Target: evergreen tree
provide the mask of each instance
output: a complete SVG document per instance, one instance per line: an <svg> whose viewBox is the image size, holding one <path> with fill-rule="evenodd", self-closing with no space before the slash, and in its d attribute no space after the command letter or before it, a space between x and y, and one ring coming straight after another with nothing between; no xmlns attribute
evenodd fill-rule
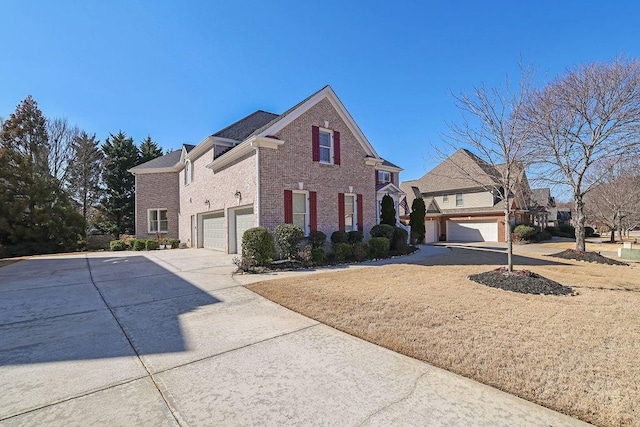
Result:
<svg viewBox="0 0 640 427"><path fill-rule="evenodd" d="M141 164L161 156L163 155L162 149L152 140L150 136L148 136L141 142L140 149L140 155L139 164Z"/></svg>
<svg viewBox="0 0 640 427"><path fill-rule="evenodd" d="M74 137L71 144L72 152L72 156L75 160L70 163L68 173L68 190L71 196L80 207L85 226L83 236L86 237L86 231L88 224L88 215L90 210L98 202L104 191L101 186L101 179L104 162L104 156L99 146L99 142L94 135L90 136L85 132L81 132L80 134Z"/></svg>
<svg viewBox="0 0 640 427"><path fill-rule="evenodd" d="M24 255L38 253L48 253L72 250L77 248L78 235L81 231L81 219L58 181L49 173L48 162L49 149L46 128L46 122L34 99L29 96L19 105L14 113L2 125L0 136L0 211L0 245L6 255Z"/></svg>
<svg viewBox="0 0 640 427"><path fill-rule="evenodd" d="M425 236L425 221L426 209L424 201L422 198L416 198L412 203L411 211L410 216L411 238L412 242L419 243L423 243Z"/></svg>
<svg viewBox="0 0 640 427"><path fill-rule="evenodd" d="M132 138L126 136L121 130L116 136L112 134L106 140L102 147L105 158L105 166L103 174L103 179L106 186L106 193L101 202L101 209L105 222L103 226L118 238L121 233L130 234L134 232L135 224L135 206L134 202L135 190L135 178L128 170L139 164L139 152Z"/></svg>
<svg viewBox="0 0 640 427"><path fill-rule="evenodd" d="M380 223L389 225L396 226L396 212L393 200L393 198L387 194L383 197L382 201L381 212L381 219Z"/></svg>

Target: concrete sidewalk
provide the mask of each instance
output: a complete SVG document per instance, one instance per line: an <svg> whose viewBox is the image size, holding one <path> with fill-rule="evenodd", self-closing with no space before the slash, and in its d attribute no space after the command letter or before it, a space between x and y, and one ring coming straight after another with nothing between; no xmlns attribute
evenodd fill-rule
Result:
<svg viewBox="0 0 640 427"><path fill-rule="evenodd" d="M502 392L342 333L273 303L241 287L238 283L281 277L281 275L233 276L232 256L200 249L113 253L50 257L35 257L0 269L0 425L152 425L354 425L575 426L583 423ZM416 254L390 262L413 262L449 249L427 248Z"/></svg>

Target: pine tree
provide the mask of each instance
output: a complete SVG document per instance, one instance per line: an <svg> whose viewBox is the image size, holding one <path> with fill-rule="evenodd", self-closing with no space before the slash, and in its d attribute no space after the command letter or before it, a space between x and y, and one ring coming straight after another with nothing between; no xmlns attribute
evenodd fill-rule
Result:
<svg viewBox="0 0 640 427"><path fill-rule="evenodd" d="M394 226L396 225L396 212L394 204L393 198L387 194L382 198L381 215L381 219L380 224L386 224Z"/></svg>
<svg viewBox="0 0 640 427"><path fill-rule="evenodd" d="M103 177L106 188L106 193L102 200L100 209L106 222L102 225L118 238L121 233L132 234L135 228L135 206L134 202L135 190L135 178L128 170L139 164L139 152L132 138L126 136L121 130L116 136L112 134L106 140L102 147L105 158L105 165Z"/></svg>
<svg viewBox="0 0 640 427"><path fill-rule="evenodd" d="M162 149L152 140L150 136L147 136L141 143L139 151L140 151L140 155L139 164L141 164L161 156L163 155Z"/></svg>
<svg viewBox="0 0 640 427"><path fill-rule="evenodd" d="M411 241L417 243L423 243L425 236L425 221L426 209L424 201L422 198L416 198L412 203L410 217L411 237Z"/></svg>
<svg viewBox="0 0 640 427"><path fill-rule="evenodd" d="M90 209L98 202L104 191L101 185L102 171L104 164L104 156L99 146L99 142L94 135L90 136L85 132L81 132L80 134L74 137L71 145L74 162L70 163L68 171L68 190L71 196L80 207L85 224L83 236L86 237L86 231L88 224L88 217Z"/></svg>

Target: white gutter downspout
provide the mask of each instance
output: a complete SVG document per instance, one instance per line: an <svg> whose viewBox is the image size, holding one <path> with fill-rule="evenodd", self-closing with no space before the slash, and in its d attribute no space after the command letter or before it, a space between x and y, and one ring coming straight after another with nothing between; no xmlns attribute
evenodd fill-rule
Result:
<svg viewBox="0 0 640 427"><path fill-rule="evenodd" d="M255 147L256 157L256 185L257 183L255 202L255 209L256 227L260 227L260 195L261 191L260 168L260 152L259 147Z"/></svg>

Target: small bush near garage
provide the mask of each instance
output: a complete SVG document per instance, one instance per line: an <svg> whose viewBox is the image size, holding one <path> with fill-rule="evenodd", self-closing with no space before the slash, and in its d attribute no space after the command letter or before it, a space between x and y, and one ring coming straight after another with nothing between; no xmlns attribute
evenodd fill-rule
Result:
<svg viewBox="0 0 640 427"><path fill-rule="evenodd" d="M321 248L323 247L326 241L326 234L320 231L312 231L309 235L308 239L310 246L311 244L312 249Z"/></svg>
<svg viewBox="0 0 640 427"><path fill-rule="evenodd" d="M393 233L393 237L390 243L390 253L393 255L404 255L409 252L408 239L409 233L404 228L398 227L394 227Z"/></svg>
<svg viewBox="0 0 640 427"><path fill-rule="evenodd" d="M110 241L110 250L113 251L122 251L126 250L126 244L121 240L112 240L114 241Z"/></svg>
<svg viewBox="0 0 640 427"><path fill-rule="evenodd" d="M355 261L361 262L367 260L369 257L369 245L365 242L357 242L353 244L352 251L353 257Z"/></svg>
<svg viewBox="0 0 640 427"><path fill-rule="evenodd" d="M394 232L395 227L391 225L385 224L380 224L373 227L370 232L372 237L383 237L389 240L389 241L393 240Z"/></svg>
<svg viewBox="0 0 640 427"><path fill-rule="evenodd" d="M384 237L374 237L369 240L369 244L370 254L372 258L376 258L378 259L387 257L389 253L390 245L390 240Z"/></svg>
<svg viewBox="0 0 640 427"><path fill-rule="evenodd" d="M333 245L340 243L348 243L348 235L346 232L338 230L338 231L333 232L331 236L331 241Z"/></svg>
<svg viewBox="0 0 640 427"><path fill-rule="evenodd" d="M304 237L304 231L298 226L291 224L282 224L277 226L274 230L276 245L283 258L290 259L295 258L298 252L298 246Z"/></svg>
<svg viewBox="0 0 640 427"><path fill-rule="evenodd" d="M363 232L355 230L356 231L350 231L347 233L348 239L348 243L353 244L358 243L363 241Z"/></svg>
<svg viewBox="0 0 640 427"><path fill-rule="evenodd" d="M146 241L141 239L134 239L136 240L132 240L130 244L132 249L136 251L141 251L146 249Z"/></svg>
<svg viewBox="0 0 640 427"><path fill-rule="evenodd" d="M311 251L311 255L312 263L315 265L322 265L326 264L327 260L327 257L325 251L322 247L317 247L319 248L313 248Z"/></svg>
<svg viewBox="0 0 640 427"><path fill-rule="evenodd" d="M154 239L148 239L144 242L145 244L145 249L148 250L156 250L159 248L159 244L158 240Z"/></svg>
<svg viewBox="0 0 640 427"><path fill-rule="evenodd" d="M516 241L530 240L531 237L536 234L537 230L533 227L529 225L521 224L516 226L512 234L515 238Z"/></svg>
<svg viewBox="0 0 640 427"><path fill-rule="evenodd" d="M244 232L242 240L242 258L247 258L249 259L258 266L265 266L270 264L275 257L276 253L274 239L273 237L265 227L256 227L248 229Z"/></svg>
<svg viewBox="0 0 640 427"><path fill-rule="evenodd" d="M333 251L335 255L336 261L343 262L351 258L352 254L352 246L347 243L336 243L333 247Z"/></svg>
<svg viewBox="0 0 640 427"><path fill-rule="evenodd" d="M179 247L180 243L180 239L176 238L169 238L165 239L165 244L169 246L173 249L177 249Z"/></svg>

